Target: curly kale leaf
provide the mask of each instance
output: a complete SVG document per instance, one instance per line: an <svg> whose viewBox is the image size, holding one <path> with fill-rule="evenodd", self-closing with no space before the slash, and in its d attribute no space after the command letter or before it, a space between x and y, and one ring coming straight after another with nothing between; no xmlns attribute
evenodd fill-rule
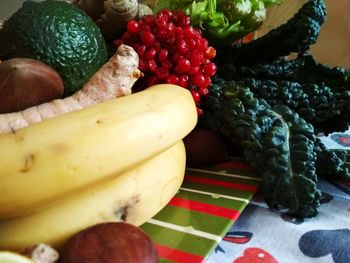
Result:
<svg viewBox="0 0 350 263"><path fill-rule="evenodd" d="M280 58L270 63L259 63L247 66L228 64L224 65L218 64L220 69L219 74L226 79L234 79L253 78L265 80L271 79L276 80L286 80L301 83L310 83L323 84L332 87L333 90L341 91L350 89L350 70L338 66L334 67L317 62L312 55L305 53L297 55L297 58L293 59Z"/></svg>
<svg viewBox="0 0 350 263"><path fill-rule="evenodd" d="M243 81L251 90L257 96L263 98L269 102L272 106L279 104L285 104L314 126L315 131L327 134L337 131L346 131L350 122L350 71L341 67L333 67L316 62L314 58L308 54L300 54L296 59L290 60L282 58L270 63L256 64L248 66L236 65L218 65L220 70L218 74L227 80L232 80Z"/></svg>
<svg viewBox="0 0 350 263"><path fill-rule="evenodd" d="M316 133L321 133L328 134L335 131L346 131L350 122L350 91L345 89L341 90L333 89L330 87L323 84L301 84L296 82L281 80L260 80L247 78L239 81L244 85L250 88L250 89L257 97L265 99L272 107L279 105L286 105L301 116L305 120L313 125Z"/></svg>
<svg viewBox="0 0 350 263"><path fill-rule="evenodd" d="M250 42L241 44L237 44L224 48L218 52L217 61L223 61L223 64L250 65L256 63L263 63L270 62L294 52L299 53L303 53L307 51L311 45L315 43L319 34L321 26L324 23L326 15L326 8L323 0L309 0L302 6L296 14L285 23L270 31L262 37Z"/></svg>
<svg viewBox="0 0 350 263"><path fill-rule="evenodd" d="M230 141L241 146L247 160L262 178L261 189L267 202L271 208L282 209L288 209L301 217L311 217L316 215L321 195L316 185L317 179L315 172L316 153L314 147L316 138L312 126L306 122L284 105L272 109L263 99L257 98L248 88L235 82L226 81L216 78L204 103L205 114L201 122L205 126L219 133Z"/></svg>
<svg viewBox="0 0 350 263"><path fill-rule="evenodd" d="M328 178L332 177L337 176L346 180L350 180L350 152L346 150L334 149L327 149L323 143L317 138L316 146L317 160L316 165L317 175Z"/></svg>

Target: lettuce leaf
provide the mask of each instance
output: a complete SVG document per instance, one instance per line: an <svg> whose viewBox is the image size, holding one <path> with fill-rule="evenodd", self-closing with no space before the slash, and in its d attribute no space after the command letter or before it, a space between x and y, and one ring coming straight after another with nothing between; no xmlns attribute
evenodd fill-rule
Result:
<svg viewBox="0 0 350 263"><path fill-rule="evenodd" d="M228 45L241 38L249 33L258 29L265 19L266 17L266 7L272 5L280 4L284 0L198 0L192 1L186 0L159 0L153 8L155 13L163 9L178 10L182 10L190 17L192 25L200 27L212 46L217 46Z"/></svg>

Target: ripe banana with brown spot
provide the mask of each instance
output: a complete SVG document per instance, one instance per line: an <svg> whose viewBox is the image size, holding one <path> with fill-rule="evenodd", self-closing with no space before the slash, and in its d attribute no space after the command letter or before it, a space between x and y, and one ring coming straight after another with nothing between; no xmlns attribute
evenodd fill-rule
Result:
<svg viewBox="0 0 350 263"><path fill-rule="evenodd" d="M37 243L45 243L59 249L66 239L75 233L97 223L115 221L125 221L138 226L147 221L163 208L177 192L183 180L185 171L185 150L183 142L179 142L150 159L149 159L110 180L106 180L75 194L48 208L28 215L0 221L0 249L19 250Z"/></svg>
<svg viewBox="0 0 350 263"><path fill-rule="evenodd" d="M54 205L67 196L84 190L102 181L108 180L166 149L186 136L195 126L197 122L197 114L195 105L189 91L178 86L166 84L153 86L143 91L108 101L80 110L72 112L28 126L13 133L0 135L0 220L32 213Z"/></svg>

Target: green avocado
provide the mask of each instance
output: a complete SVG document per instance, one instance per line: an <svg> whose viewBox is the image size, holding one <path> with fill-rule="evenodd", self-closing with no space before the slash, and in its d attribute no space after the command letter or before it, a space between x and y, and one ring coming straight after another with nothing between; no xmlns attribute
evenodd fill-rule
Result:
<svg viewBox="0 0 350 263"><path fill-rule="evenodd" d="M64 96L68 96L80 89L88 80L107 60L107 50L105 41L100 30L93 20L82 10L77 7L64 1L47 0L42 2L38 2L28 1L24 2L22 7L5 22L0 32L0 59L3 60L18 57L23 57L37 59L45 63L50 66L58 72L63 80L65 89Z"/></svg>

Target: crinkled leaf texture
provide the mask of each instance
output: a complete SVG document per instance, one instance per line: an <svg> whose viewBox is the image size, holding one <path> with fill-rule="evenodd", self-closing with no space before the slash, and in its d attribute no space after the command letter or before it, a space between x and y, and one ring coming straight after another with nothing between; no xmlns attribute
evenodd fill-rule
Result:
<svg viewBox="0 0 350 263"><path fill-rule="evenodd" d="M201 124L216 131L233 143L238 144L242 147L247 160L262 178L261 188L266 201L271 208L278 209L286 209L302 217L311 217L317 215L317 208L320 203L321 193L317 188L317 179L315 167L316 159L315 145L316 137L312 127L295 113L285 106L273 108L262 99L256 98L248 88L231 81L225 81L216 77L209 93L204 102L205 115L201 121Z"/></svg>
<svg viewBox="0 0 350 263"><path fill-rule="evenodd" d="M153 8L153 11L156 13L162 9L181 10L185 12L191 19L191 24L194 26L199 26L203 31L206 38L210 41L211 45L219 47L231 45L234 41L238 40L249 33L259 28L266 17L266 7L279 4L284 0L244 0L234 1L224 0L220 1L212 0L159 0Z"/></svg>

